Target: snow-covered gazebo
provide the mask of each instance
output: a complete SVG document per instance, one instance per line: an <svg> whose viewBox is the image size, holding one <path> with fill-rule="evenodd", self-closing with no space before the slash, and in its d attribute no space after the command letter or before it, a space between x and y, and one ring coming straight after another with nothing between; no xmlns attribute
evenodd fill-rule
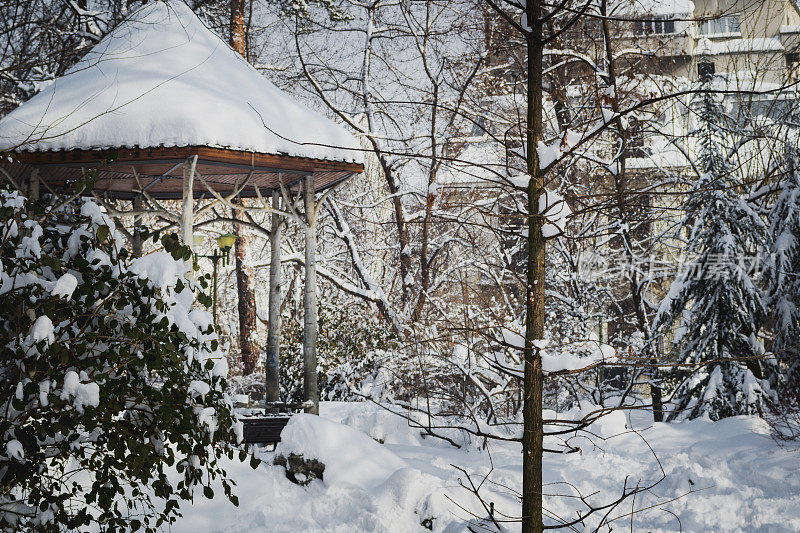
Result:
<svg viewBox="0 0 800 533"><path fill-rule="evenodd" d="M306 207L306 314L314 316L303 347L316 359L315 230L312 215L316 213L314 193L330 188L364 169L359 141L338 124L308 109L279 90L214 33L181 0L160 0L149 3L135 11L62 76L0 121L0 156L0 168L19 184L26 184L36 195L40 182L55 190L66 190L91 169L96 170L93 194L115 199L146 200L153 204L166 199L182 200L181 231L185 244L193 245L194 200L212 197L227 202L234 197L273 196L273 207L278 202L277 193L302 192ZM273 317L273 292L281 294L270 278L270 324ZM273 262L280 264L279 243L273 240ZM316 393L316 372L313 382L312 398Z"/></svg>
<svg viewBox="0 0 800 533"><path fill-rule="evenodd" d="M305 177L312 177L315 191L328 188L363 169L360 147L356 139L339 125L312 111L280 91L198 19L183 1L148 3L126 19L65 74L0 121L0 151L13 151L15 162L1 164L16 179L26 181L33 171L52 188L62 188L91 168L99 170L94 192L125 200L145 192L157 200L208 197L215 192L226 197L239 188L239 196L251 196L277 188L297 186Z"/></svg>

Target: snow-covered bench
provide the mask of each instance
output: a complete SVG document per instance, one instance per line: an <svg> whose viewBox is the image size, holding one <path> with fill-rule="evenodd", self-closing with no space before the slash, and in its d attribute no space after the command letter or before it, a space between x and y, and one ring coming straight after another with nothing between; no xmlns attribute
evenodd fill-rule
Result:
<svg viewBox="0 0 800 533"><path fill-rule="evenodd" d="M239 411L239 419L243 424L243 431L244 441L249 444L279 443L281 432L288 422L293 414L303 411L309 406L305 403L289 402L291 403L277 402L259 403L253 404L246 402L250 407Z"/></svg>
<svg viewBox="0 0 800 533"><path fill-rule="evenodd" d="M280 441L280 436L281 432L290 420L291 414L280 414L282 415L251 417L242 417L244 441L249 444L259 444L276 443Z"/></svg>

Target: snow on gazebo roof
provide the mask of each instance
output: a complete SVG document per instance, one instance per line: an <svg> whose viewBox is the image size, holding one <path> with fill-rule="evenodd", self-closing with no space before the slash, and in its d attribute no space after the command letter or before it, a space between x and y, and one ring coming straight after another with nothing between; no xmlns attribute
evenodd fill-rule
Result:
<svg viewBox="0 0 800 533"><path fill-rule="evenodd" d="M90 150L102 149L204 146L267 154L276 154L331 161L361 162L358 141L342 127L295 101L278 89L199 20L189 7L180 1L155 1L147 4L134 12L61 77L0 121L0 149L21 151Z"/></svg>

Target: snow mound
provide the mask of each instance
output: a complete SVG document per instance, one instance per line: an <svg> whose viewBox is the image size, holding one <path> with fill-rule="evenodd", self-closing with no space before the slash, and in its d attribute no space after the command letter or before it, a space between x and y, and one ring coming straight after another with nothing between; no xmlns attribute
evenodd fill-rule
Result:
<svg viewBox="0 0 800 533"><path fill-rule="evenodd" d="M410 425L408 420L369 402L358 402L354 403L342 402L323 402L321 409L321 415L326 418L334 420L364 433L376 441L385 444L395 444L415 446L420 445L420 430Z"/></svg>
<svg viewBox="0 0 800 533"><path fill-rule="evenodd" d="M486 502L492 502L498 515L518 516L520 503L514 491L521 490L522 453L518 442L488 442L486 450L438 445L434 439L419 439L415 445L401 443L380 445L359 431L313 415L297 415L285 430L279 452L309 453L326 463L325 482L301 487L286 479L283 469L272 465L270 454L256 471L245 463L225 459L226 468L236 481L240 507L229 504L216 487L214 500L197 499L170 530L174 533L376 532L385 533L486 531L475 517L487 516L479 501L458 483L467 481L465 474L450 465L462 467L480 486ZM544 504L555 516L573 516L581 506L573 495L578 491L598 505L616 499L622 486L659 480L662 466L667 475L662 483L611 511L610 519L633 530L664 533L718 531L749 533L755 531L800 532L800 477L797 470L798 443L777 443L769 437L769 427L757 417L741 416L714 422L704 418L680 423L653 423L651 413L635 411L629 413L615 412L592 424L590 431L598 437L571 439L581 453L547 455L542 471L549 487L571 487L562 491L549 490ZM367 428L371 413L381 408L367 403L321 402L322 414ZM566 412L546 412L544 417L577 420L602 407L585 405ZM600 517L590 518L581 530L593 530ZM519 531L519 523L505 523L508 532ZM556 448L559 440L547 436L545 445ZM383 414L373 419L382 425ZM365 477L368 470L379 472Z"/></svg>
<svg viewBox="0 0 800 533"><path fill-rule="evenodd" d="M311 111L279 90L202 23L187 5L176 0L151 2L134 12L61 77L0 121L0 150L15 149L30 151L83 149L207 146L255 152L340 161L361 161L360 148L356 139L336 123Z"/></svg>
<svg viewBox="0 0 800 533"><path fill-rule="evenodd" d="M369 489L382 485L397 471L407 466L403 460L373 439L360 431L318 416L303 413L293 416L281 434L281 441L275 453L287 456L291 453L303 455L307 459L314 458L325 464L324 481L332 485L349 484Z"/></svg>

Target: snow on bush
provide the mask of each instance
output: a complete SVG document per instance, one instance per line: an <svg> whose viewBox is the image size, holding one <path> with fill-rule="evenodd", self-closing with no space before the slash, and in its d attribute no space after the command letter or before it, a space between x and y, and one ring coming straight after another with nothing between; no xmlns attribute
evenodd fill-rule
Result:
<svg viewBox="0 0 800 533"><path fill-rule="evenodd" d="M318 375L320 396L322 400L343 401L359 400L372 395L381 386L377 383L381 369L386 360L397 357L396 352L386 353L397 345L394 334L368 307L347 303L333 295L328 294L320 303L318 311L319 325L318 353L322 355L318 364ZM281 396L294 401L302 402L303 365L302 350L282 350L281 357ZM295 314L283 318L283 344L290 346L303 346L303 324L301 315ZM264 382L259 374L259 384ZM301 302L297 301L297 307L301 307Z"/></svg>
<svg viewBox="0 0 800 533"><path fill-rule="evenodd" d="M55 209L43 202L29 203L16 192L0 191L0 291L4 310L0 317L0 398L4 414L0 422L0 482L4 486L0 500L0 530L85 530L99 524L105 530L135 530L173 522L178 514L178 501L192 498L197 486L211 498L211 479L221 479L225 493L235 501L218 459L221 453L233 457L234 423L224 391L227 364L207 312L190 309L195 297L185 276L188 253L172 236L163 239L166 250L137 259L129 258L114 224L99 206L87 200L77 209L66 207ZM167 479L167 467L174 467L181 475L179 481Z"/></svg>
<svg viewBox="0 0 800 533"><path fill-rule="evenodd" d="M775 426L778 434L786 438L800 438L800 346L797 341L800 334L800 277L796 275L800 268L800 151L797 147L797 139L791 139L787 144L782 162L783 183L777 199L769 214L770 255L766 265L764 278L767 286L767 305L776 313L773 328L774 336L771 348L783 370L774 377L779 402L775 405L777 417Z"/></svg>

